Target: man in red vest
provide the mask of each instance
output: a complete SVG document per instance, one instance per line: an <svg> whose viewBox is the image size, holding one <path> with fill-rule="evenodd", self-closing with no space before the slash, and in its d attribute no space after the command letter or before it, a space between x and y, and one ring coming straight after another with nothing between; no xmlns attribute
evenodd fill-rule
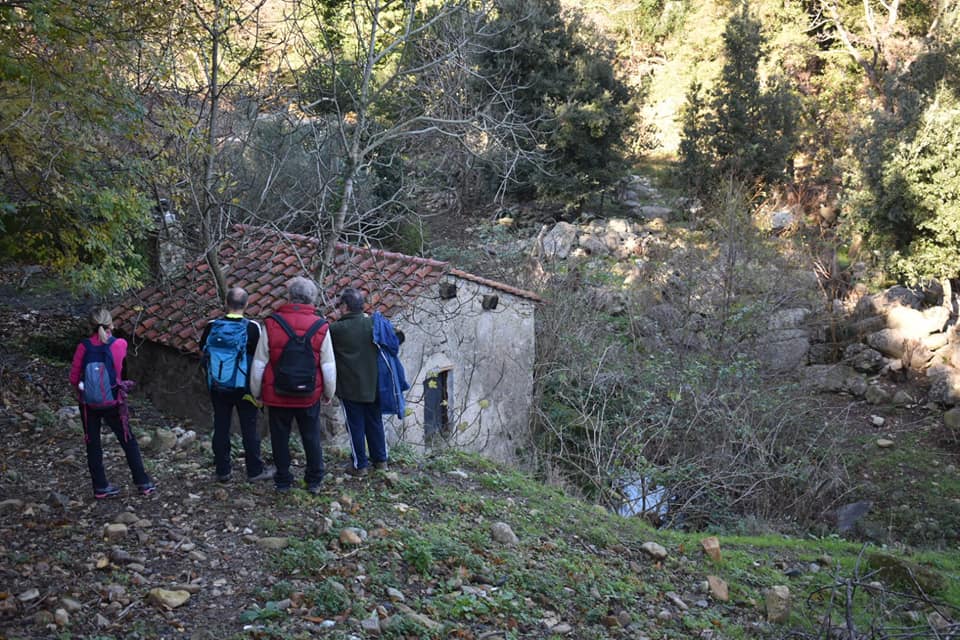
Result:
<svg viewBox="0 0 960 640"><path fill-rule="evenodd" d="M256 348L251 377L250 392L267 406L271 440L276 471L274 480L277 491L289 491L293 482L290 466L289 438L294 418L299 428L306 459L305 483L309 492L318 494L324 473L319 417L321 401L329 404L336 390L336 371L334 353L326 321L317 314L314 304L317 294L316 284L305 277L295 277L287 285L288 302L264 320L265 331Z"/></svg>

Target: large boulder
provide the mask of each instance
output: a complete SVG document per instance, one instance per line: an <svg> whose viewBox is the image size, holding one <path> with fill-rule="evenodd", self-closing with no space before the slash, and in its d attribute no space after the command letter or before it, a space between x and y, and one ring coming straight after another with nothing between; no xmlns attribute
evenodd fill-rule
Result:
<svg viewBox="0 0 960 640"><path fill-rule="evenodd" d="M906 335L899 329L888 328L871 334L867 338L867 344L871 347L889 357L902 360L905 365L918 370L923 369L933 357L933 352L926 346L922 340Z"/></svg>
<svg viewBox="0 0 960 640"><path fill-rule="evenodd" d="M576 244L578 230L575 225L565 222L559 222L543 237L542 244L544 257L548 258L563 259L567 258Z"/></svg>
<svg viewBox="0 0 960 640"><path fill-rule="evenodd" d="M604 244L610 253L616 254L620 251L624 238L622 234L608 229L606 232L598 236Z"/></svg>
<svg viewBox="0 0 960 640"><path fill-rule="evenodd" d="M888 309L886 315L887 327L897 331L907 339L921 340L930 334L942 331L949 319L950 311L943 307L932 307L922 311L908 307L894 306Z"/></svg>
<svg viewBox="0 0 960 640"><path fill-rule="evenodd" d="M768 332L756 339L756 353L759 360L767 370L777 373L785 373L793 371L806 364L810 344L809 333L802 329L783 329Z"/></svg>
<svg viewBox="0 0 960 640"><path fill-rule="evenodd" d="M909 560L884 552L875 552L867 556L867 567L875 572L879 579L895 588L912 591L916 590L923 594L932 594L945 590L950 582L936 570Z"/></svg>
<svg viewBox="0 0 960 640"><path fill-rule="evenodd" d="M767 323L768 329L772 330L801 328L812 312L808 308L791 308L781 309L770 314Z"/></svg>
<svg viewBox="0 0 960 640"><path fill-rule="evenodd" d="M590 233L580 233L578 241L579 246L589 255L599 257L608 255L610 251L602 238Z"/></svg>
<svg viewBox="0 0 960 640"><path fill-rule="evenodd" d="M937 363L927 368L927 376L930 381L929 400L945 406L952 406L960 404L960 370L947 364Z"/></svg>
<svg viewBox="0 0 960 640"><path fill-rule="evenodd" d="M858 522L869 513L873 506L873 502L868 500L862 500L856 502L847 504L840 507L836 511L837 530L842 534L850 533L854 531Z"/></svg>
<svg viewBox="0 0 960 640"><path fill-rule="evenodd" d="M619 234L627 234L632 233L632 226L630 222L622 218L611 218L606 220L606 227L607 231Z"/></svg>
<svg viewBox="0 0 960 640"><path fill-rule="evenodd" d="M944 363L956 368L960 369L960 343L950 341L948 336L948 343L938 348L933 348L937 362ZM936 334L939 335L946 335L948 334Z"/></svg>
<svg viewBox="0 0 960 640"><path fill-rule="evenodd" d="M857 307L866 306L871 309L874 313L885 313L891 308L897 306L912 308L918 310L922 308L924 303L924 297L923 293L903 286L897 285L873 296L865 296Z"/></svg>
<svg viewBox="0 0 960 640"><path fill-rule="evenodd" d="M809 349L807 359L809 364L832 364L837 362L841 344L832 342L820 341L814 339Z"/></svg>
<svg viewBox="0 0 960 640"><path fill-rule="evenodd" d="M944 424L950 433L956 434L960 434L960 408L955 407L943 413Z"/></svg>
<svg viewBox="0 0 960 640"><path fill-rule="evenodd" d="M922 341L923 345L934 352L947 346L949 339L948 334L940 332L931 334L923 338Z"/></svg>
<svg viewBox="0 0 960 640"><path fill-rule="evenodd" d="M837 332L837 339L844 340L855 339L859 340L868 335L886 328L886 321L884 317L880 316L869 316L855 321L839 325Z"/></svg>
<svg viewBox="0 0 960 640"><path fill-rule="evenodd" d="M928 305L933 306L943 304L944 301L945 291L942 283L936 280L930 280L922 284L921 292L924 297L924 302Z"/></svg>
<svg viewBox="0 0 960 640"><path fill-rule="evenodd" d="M867 344L874 349L889 357L900 359L904 355L906 338L903 334L895 329L888 328L870 334L867 338Z"/></svg>
<svg viewBox="0 0 960 640"><path fill-rule="evenodd" d="M770 212L768 221L770 230L775 232L793 228L799 225L802 219L802 215L791 209L783 209Z"/></svg>
<svg viewBox="0 0 960 640"><path fill-rule="evenodd" d="M857 395L862 395L864 384L864 377L846 365L839 364L835 365L809 365L800 370L802 384L814 391L832 393L848 392Z"/></svg>
<svg viewBox="0 0 960 640"><path fill-rule="evenodd" d="M846 347L843 354L843 362L857 371L870 374L880 372L887 363L887 359L878 351L862 343L853 343Z"/></svg>

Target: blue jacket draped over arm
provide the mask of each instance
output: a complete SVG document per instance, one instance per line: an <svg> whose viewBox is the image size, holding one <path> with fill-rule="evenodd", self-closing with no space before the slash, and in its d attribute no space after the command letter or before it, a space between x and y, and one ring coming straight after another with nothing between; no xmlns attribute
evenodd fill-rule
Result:
<svg viewBox="0 0 960 640"><path fill-rule="evenodd" d="M393 414L402 419L405 413L405 405L404 392L410 388L405 376L405 372L399 357L399 340L390 321L379 312L375 312L372 316L373 322L373 342L378 346L378 395L382 414Z"/></svg>

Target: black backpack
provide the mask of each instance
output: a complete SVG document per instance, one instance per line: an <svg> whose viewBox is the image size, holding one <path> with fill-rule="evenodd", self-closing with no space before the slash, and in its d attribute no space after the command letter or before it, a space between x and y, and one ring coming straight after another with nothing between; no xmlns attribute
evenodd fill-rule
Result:
<svg viewBox="0 0 960 640"><path fill-rule="evenodd" d="M281 316L274 314L268 317L273 320L284 330L288 337L279 359L274 366L274 390L278 395L308 397L312 395L316 387L318 355L313 349L311 343L313 337L327 322L320 317L303 336L298 336Z"/></svg>

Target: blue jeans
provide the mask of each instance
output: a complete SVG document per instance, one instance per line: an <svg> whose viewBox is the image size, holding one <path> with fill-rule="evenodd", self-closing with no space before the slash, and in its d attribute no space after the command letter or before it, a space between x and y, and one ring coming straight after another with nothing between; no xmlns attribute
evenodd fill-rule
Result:
<svg viewBox="0 0 960 640"><path fill-rule="evenodd" d="M383 422L379 403L361 403L340 399L341 403L344 408L348 429L350 433L354 468L359 469L368 467L371 461L375 463L386 462L388 454ZM367 454L367 447L369 447L369 460Z"/></svg>
<svg viewBox="0 0 960 640"><path fill-rule="evenodd" d="M109 426L117 438L123 450L135 484L139 486L149 483L150 479L145 470L138 444L132 433L128 431L125 435L118 408L95 409L81 406L81 419L84 429L88 467L95 491L106 488L109 484L104 467L101 440L101 428L103 421Z"/></svg>
<svg viewBox="0 0 960 640"><path fill-rule="evenodd" d="M269 407L269 421L271 441L276 472L274 479L277 488L289 488L294 480L290 470L289 439L293 421L296 420L300 433L306 459L305 481L308 487L319 485L324 477L324 467L319 420L320 407L319 402L310 407L303 408Z"/></svg>
<svg viewBox="0 0 960 640"><path fill-rule="evenodd" d="M263 473L264 466L261 456L261 444L257 426L257 407L249 401L242 399L246 392L244 389L228 390L220 390L212 389L210 394L214 415L214 423L212 443L217 476L228 476L231 472L231 442L230 435L233 411L237 412L244 450L246 475L249 479Z"/></svg>

